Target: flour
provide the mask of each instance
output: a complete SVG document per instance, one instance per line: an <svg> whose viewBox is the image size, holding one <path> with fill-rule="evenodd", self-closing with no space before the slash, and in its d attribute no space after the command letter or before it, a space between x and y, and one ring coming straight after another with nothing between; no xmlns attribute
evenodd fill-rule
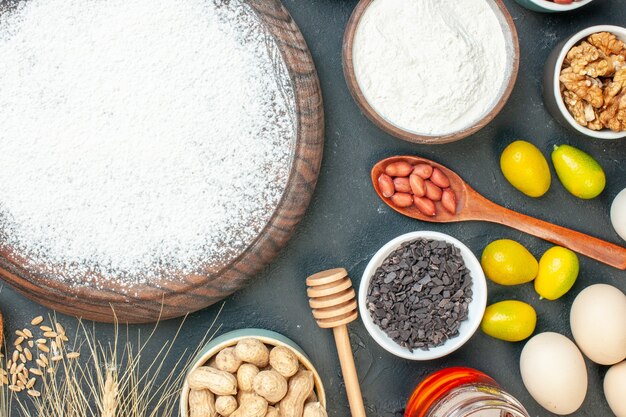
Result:
<svg viewBox="0 0 626 417"><path fill-rule="evenodd" d="M507 54L504 34L500 23L488 0L374 0L365 12L356 31L353 50L354 67L358 84L369 104L392 124L415 133L429 135L443 135L469 127L492 109L503 86L507 67Z"/></svg>
<svg viewBox="0 0 626 417"><path fill-rule="evenodd" d="M277 46L248 5L238 0L27 0L0 12L0 248L7 250L34 272L50 274L74 284L102 286L107 281L126 288L176 273L207 273L235 259L267 224L283 194L289 174L295 140L294 92Z"/></svg>

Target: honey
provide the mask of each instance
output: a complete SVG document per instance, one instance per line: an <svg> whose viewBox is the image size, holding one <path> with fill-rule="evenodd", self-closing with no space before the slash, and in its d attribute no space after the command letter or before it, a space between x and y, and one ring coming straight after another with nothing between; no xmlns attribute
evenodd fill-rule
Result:
<svg viewBox="0 0 626 417"><path fill-rule="evenodd" d="M420 383L411 396L406 407L405 417L530 417L519 401L504 391L495 380L483 373L474 369L462 367L455 367L442 370L432 374Z"/></svg>

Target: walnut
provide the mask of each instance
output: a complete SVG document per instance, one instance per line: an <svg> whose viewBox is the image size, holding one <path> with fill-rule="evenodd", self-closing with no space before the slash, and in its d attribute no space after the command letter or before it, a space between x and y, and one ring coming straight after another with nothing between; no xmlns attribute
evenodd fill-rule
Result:
<svg viewBox="0 0 626 417"><path fill-rule="evenodd" d="M605 126L616 132L622 131L626 131L626 93L622 92L617 96L613 98L610 102L606 104L605 109L600 115L600 119L604 126Z"/></svg>
<svg viewBox="0 0 626 417"><path fill-rule="evenodd" d="M617 131L621 132L622 131L626 131L626 108L621 108L618 112L616 119L619 123L619 127L615 124L614 126L616 130Z"/></svg>
<svg viewBox="0 0 626 417"><path fill-rule="evenodd" d="M588 103L585 103L584 109L585 113L585 118L587 122L586 127L592 130L598 131L604 129L604 126L600 120L600 110L595 108Z"/></svg>
<svg viewBox="0 0 626 417"><path fill-rule="evenodd" d="M615 66L612 60L608 58L602 58L596 61L588 63L585 65L580 66L578 61L572 64L572 67L576 73L596 78L599 77L605 77L613 75L615 72Z"/></svg>
<svg viewBox="0 0 626 417"><path fill-rule="evenodd" d="M567 68L562 71L559 79L566 89L572 92L582 99L588 102L595 108L600 108L604 104L604 100L602 86L602 82L598 79L592 78L587 76L574 73L572 68Z"/></svg>
<svg viewBox="0 0 626 417"><path fill-rule="evenodd" d="M604 56L605 56L599 49L585 41L583 41L580 45L573 47L568 53L564 61L567 65L571 65L575 62L586 62L583 65L597 60Z"/></svg>
<svg viewBox="0 0 626 417"><path fill-rule="evenodd" d="M611 64L614 67L615 73L626 66L626 49L623 54L617 55L611 55L607 58L610 60Z"/></svg>
<svg viewBox="0 0 626 417"><path fill-rule="evenodd" d="M625 64L626 56L622 55L606 55L596 47L584 41L580 45L573 47L568 53L565 60L565 64L571 66L573 72L580 75L585 75L596 78L599 77L607 77L611 76Z"/></svg>
<svg viewBox="0 0 626 417"><path fill-rule="evenodd" d="M588 124L586 127L592 130L599 131L604 129L605 127L602 123L599 118L598 119L588 123Z"/></svg>
<svg viewBox="0 0 626 417"><path fill-rule="evenodd" d="M604 92L604 99L605 105L610 102L613 98L622 92L626 87L626 68L623 68L616 72L612 80L608 81L605 85Z"/></svg>
<svg viewBox="0 0 626 417"><path fill-rule="evenodd" d="M607 83L606 87L605 87L603 92L605 105L608 103L616 96L622 91L622 87L623 87L622 83L612 81L608 83Z"/></svg>
<svg viewBox="0 0 626 417"><path fill-rule="evenodd" d="M603 53L608 56L613 54L617 55L621 53L626 49L626 45L613 34L608 32L600 32L590 35L588 39L589 44L593 45Z"/></svg>
<svg viewBox="0 0 626 417"><path fill-rule="evenodd" d="M583 126L587 126L587 121L585 116L584 103L577 95L570 91L567 90L563 92L563 98L565 105L576 121L578 123Z"/></svg>
<svg viewBox="0 0 626 417"><path fill-rule="evenodd" d="M622 68L616 72L614 77L613 78L613 82L620 83L623 85L621 86L626 86L626 67Z"/></svg>
<svg viewBox="0 0 626 417"><path fill-rule="evenodd" d="M600 122L598 109L593 108L589 103L579 98L577 95L570 91L565 91L563 94L564 103L578 124L585 127L595 130L600 130L604 128L604 125Z"/></svg>

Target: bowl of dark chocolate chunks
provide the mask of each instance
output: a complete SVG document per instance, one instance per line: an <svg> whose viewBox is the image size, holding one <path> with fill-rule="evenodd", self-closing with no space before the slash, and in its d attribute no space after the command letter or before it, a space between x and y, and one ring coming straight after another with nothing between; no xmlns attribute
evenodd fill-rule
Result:
<svg viewBox="0 0 626 417"><path fill-rule="evenodd" d="M458 240L448 235L436 232L418 231L399 236L382 247L372 258L364 271L359 290L359 302L360 314L367 330L379 345L394 355L411 360L429 360L439 358L454 352L466 343L478 328L485 310L487 298L486 280L480 263L471 250Z"/></svg>

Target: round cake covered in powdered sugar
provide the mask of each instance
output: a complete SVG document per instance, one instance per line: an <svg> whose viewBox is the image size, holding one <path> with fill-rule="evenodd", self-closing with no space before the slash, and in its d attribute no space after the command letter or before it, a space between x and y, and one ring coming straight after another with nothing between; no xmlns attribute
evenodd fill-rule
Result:
<svg viewBox="0 0 626 417"><path fill-rule="evenodd" d="M131 286L173 276L223 268L250 246L269 221L285 190L292 162L296 134L295 99L288 73L274 39L269 36L253 11L240 0L29 0L0 7L0 249L28 269L80 286Z"/></svg>

